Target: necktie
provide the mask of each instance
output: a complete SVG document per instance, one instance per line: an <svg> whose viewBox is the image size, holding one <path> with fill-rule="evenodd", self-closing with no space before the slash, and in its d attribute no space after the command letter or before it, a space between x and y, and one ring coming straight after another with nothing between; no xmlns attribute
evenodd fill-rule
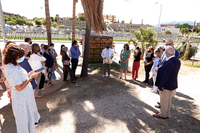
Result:
<svg viewBox="0 0 200 133"><path fill-rule="evenodd" d="M163 61L166 56L167 55L164 55L159 65L159 67L160 67Z"/></svg>

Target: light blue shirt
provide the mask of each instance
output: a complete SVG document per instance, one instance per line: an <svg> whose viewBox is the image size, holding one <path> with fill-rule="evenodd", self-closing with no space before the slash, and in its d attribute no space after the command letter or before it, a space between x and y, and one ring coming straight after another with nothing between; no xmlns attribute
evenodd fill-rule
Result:
<svg viewBox="0 0 200 133"><path fill-rule="evenodd" d="M109 49L106 49L106 57L109 58Z"/></svg>
<svg viewBox="0 0 200 133"><path fill-rule="evenodd" d="M79 51L79 48L77 52L77 47L72 46L70 50L71 54L71 57L75 59L78 59L81 54L80 49Z"/></svg>

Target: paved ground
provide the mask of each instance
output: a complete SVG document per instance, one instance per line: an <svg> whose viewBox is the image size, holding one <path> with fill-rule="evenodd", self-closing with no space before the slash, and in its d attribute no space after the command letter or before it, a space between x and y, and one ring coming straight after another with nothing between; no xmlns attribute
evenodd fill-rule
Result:
<svg viewBox="0 0 200 133"><path fill-rule="evenodd" d="M131 81L131 76L129 72L128 77L128 81L118 79L118 70L119 66L114 65L112 73L113 78L111 79L101 77L103 71L94 70L91 66L89 72L90 74L88 78L82 79L78 79L76 84L71 84L69 81L65 82L62 81L62 68L58 71L57 76L60 80L54 81L54 87L50 88L44 88L47 94L42 98L36 99L39 111L42 118L40 124L36 126L36 132L39 133L92 133L97 132L102 133L116 133L159 132L170 133L168 132L177 133L198 133L200 130L200 106L200 92L199 85L200 87L199 77L200 69L187 67L182 64L179 76L179 88L177 91L177 95L173 98L171 114L172 118L165 120L159 120L152 117L152 114L158 111L154 106L157 101L159 101L159 95L151 92L151 88L142 82L144 79L144 72L143 65L142 62L139 72L139 79L136 81ZM8 101L2 99L6 99L6 95L1 96L0 103L0 132L5 133L15 133L16 131L15 122L11 107ZM56 42L56 48L58 52L61 44ZM78 67L77 74L80 74L81 67ZM119 44L117 50L121 49L122 44ZM133 62L129 62L130 71ZM117 63L118 59L118 55L116 55L115 60ZM68 48L71 43L67 43Z"/></svg>
<svg viewBox="0 0 200 133"><path fill-rule="evenodd" d="M198 133L200 130L200 98L199 96L200 92L199 85L200 87L199 76L200 69L194 68L189 68L185 66L182 66L179 76L179 88L177 91L177 95L173 98L171 114L171 118L166 120L160 120L152 117L152 114L158 111L154 106L157 101L159 101L159 95L151 92L149 86L141 82L144 78L144 71L142 63L139 72L139 79L136 81L130 81L131 77L130 72L127 81L118 79L118 66L115 65L112 74L113 78L111 79L101 77L103 71L93 70L90 66L90 74L88 78L78 79L76 84L71 84L69 81L65 83L63 87L42 98L38 98L37 101L39 112L42 118L40 123L36 127L36 132L39 133L100 133L131 133L144 132L185 133ZM16 131L14 118L11 109L11 105L8 105L0 109L0 131L3 133L12 133Z"/></svg>

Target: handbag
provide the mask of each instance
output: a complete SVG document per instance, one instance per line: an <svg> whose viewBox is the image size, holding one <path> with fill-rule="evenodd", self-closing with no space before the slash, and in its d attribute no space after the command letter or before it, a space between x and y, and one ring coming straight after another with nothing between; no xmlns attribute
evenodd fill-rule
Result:
<svg viewBox="0 0 200 133"><path fill-rule="evenodd" d="M64 65L69 65L70 62L68 60L64 60Z"/></svg>

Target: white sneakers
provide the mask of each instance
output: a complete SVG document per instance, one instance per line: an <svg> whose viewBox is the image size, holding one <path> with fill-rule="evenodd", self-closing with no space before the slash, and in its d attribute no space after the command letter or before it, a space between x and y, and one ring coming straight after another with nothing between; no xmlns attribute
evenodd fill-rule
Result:
<svg viewBox="0 0 200 133"><path fill-rule="evenodd" d="M105 75L102 75L102 77L105 77ZM111 78L110 74L108 77Z"/></svg>

